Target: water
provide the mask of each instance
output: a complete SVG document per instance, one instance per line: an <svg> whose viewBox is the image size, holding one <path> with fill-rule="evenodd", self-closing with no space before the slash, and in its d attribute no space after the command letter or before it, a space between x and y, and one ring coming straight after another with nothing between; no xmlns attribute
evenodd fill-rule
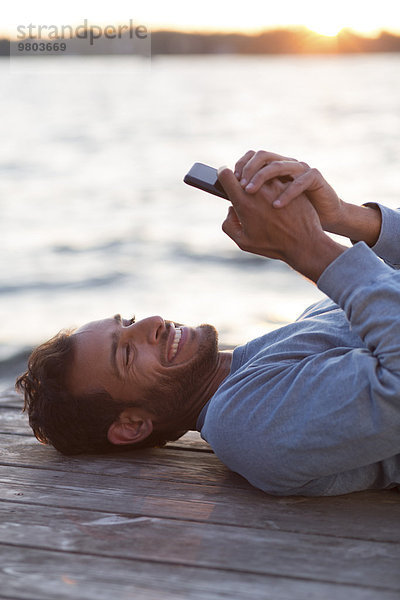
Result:
<svg viewBox="0 0 400 600"><path fill-rule="evenodd" d="M28 64L25 73L11 72L6 58L0 64L1 141L0 146L0 232L2 259L0 266L0 359L6 360L64 328L120 312L124 317L156 314L191 324L210 321L219 329L221 342L239 344L295 318L306 306L322 297L318 290L283 264L244 254L220 231L227 209L227 202L190 188L181 179L194 161L232 165L248 148L265 148L299 158L319 168L343 198L358 204L375 199L395 208L399 203L400 129L400 58L399 54L340 57L164 57L153 60L150 71L132 57L71 58L54 66L40 58L40 71ZM2 377L7 379L10 360Z"/></svg>

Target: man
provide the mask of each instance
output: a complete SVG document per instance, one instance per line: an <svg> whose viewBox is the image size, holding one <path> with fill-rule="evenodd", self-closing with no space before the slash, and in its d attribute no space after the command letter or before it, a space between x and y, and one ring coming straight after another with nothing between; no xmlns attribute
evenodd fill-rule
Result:
<svg viewBox="0 0 400 600"><path fill-rule="evenodd" d="M390 488L400 484L400 275L376 256L380 256L393 267L400 262L398 247L400 214L377 205L358 207L342 202L320 174L303 163L270 153L249 151L235 165L235 173L224 167L218 175L232 203L222 229L245 251L282 260L313 281L331 298L309 308L297 321L234 350L233 355L218 351L216 330L209 325L191 329L154 316L136 323L117 316L88 324L73 333L63 333L32 352L27 372L17 381L17 387L25 392L25 403L35 435L66 454L162 444L181 435L186 429L198 429L226 466L246 477L251 484L271 494L332 495L365 489ZM349 249L330 238L325 231L349 237L356 244Z"/></svg>

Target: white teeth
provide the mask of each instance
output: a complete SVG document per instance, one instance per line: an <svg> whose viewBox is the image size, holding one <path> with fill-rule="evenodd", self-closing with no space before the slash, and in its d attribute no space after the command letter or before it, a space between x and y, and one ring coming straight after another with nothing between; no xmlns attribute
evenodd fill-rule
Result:
<svg viewBox="0 0 400 600"><path fill-rule="evenodd" d="M176 329L174 338L170 351L170 360L172 360L176 356L179 343L180 339L181 339L182 331L181 329Z"/></svg>

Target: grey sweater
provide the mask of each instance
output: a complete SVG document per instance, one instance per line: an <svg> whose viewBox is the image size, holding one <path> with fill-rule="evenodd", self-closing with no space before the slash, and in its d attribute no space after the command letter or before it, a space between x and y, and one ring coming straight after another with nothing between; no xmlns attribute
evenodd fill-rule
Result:
<svg viewBox="0 0 400 600"><path fill-rule="evenodd" d="M229 468L245 477L251 484L271 494L284 495L336 495L364 489L390 488L400 484L400 271L394 271L400 264L400 213L381 206L382 228L377 244L371 250L364 242L359 242L339 256L323 273L318 281L318 286L329 298L310 307L297 321L235 349L230 373L199 415L197 428L219 457Z"/></svg>

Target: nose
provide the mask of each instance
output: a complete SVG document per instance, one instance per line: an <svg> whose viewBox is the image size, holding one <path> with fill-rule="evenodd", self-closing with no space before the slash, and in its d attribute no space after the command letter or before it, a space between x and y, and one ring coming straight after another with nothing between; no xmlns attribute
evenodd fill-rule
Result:
<svg viewBox="0 0 400 600"><path fill-rule="evenodd" d="M166 330L165 320L160 316L151 316L134 323L125 328L125 333L129 335L135 334L135 338L139 337L151 344L158 344L162 335Z"/></svg>

